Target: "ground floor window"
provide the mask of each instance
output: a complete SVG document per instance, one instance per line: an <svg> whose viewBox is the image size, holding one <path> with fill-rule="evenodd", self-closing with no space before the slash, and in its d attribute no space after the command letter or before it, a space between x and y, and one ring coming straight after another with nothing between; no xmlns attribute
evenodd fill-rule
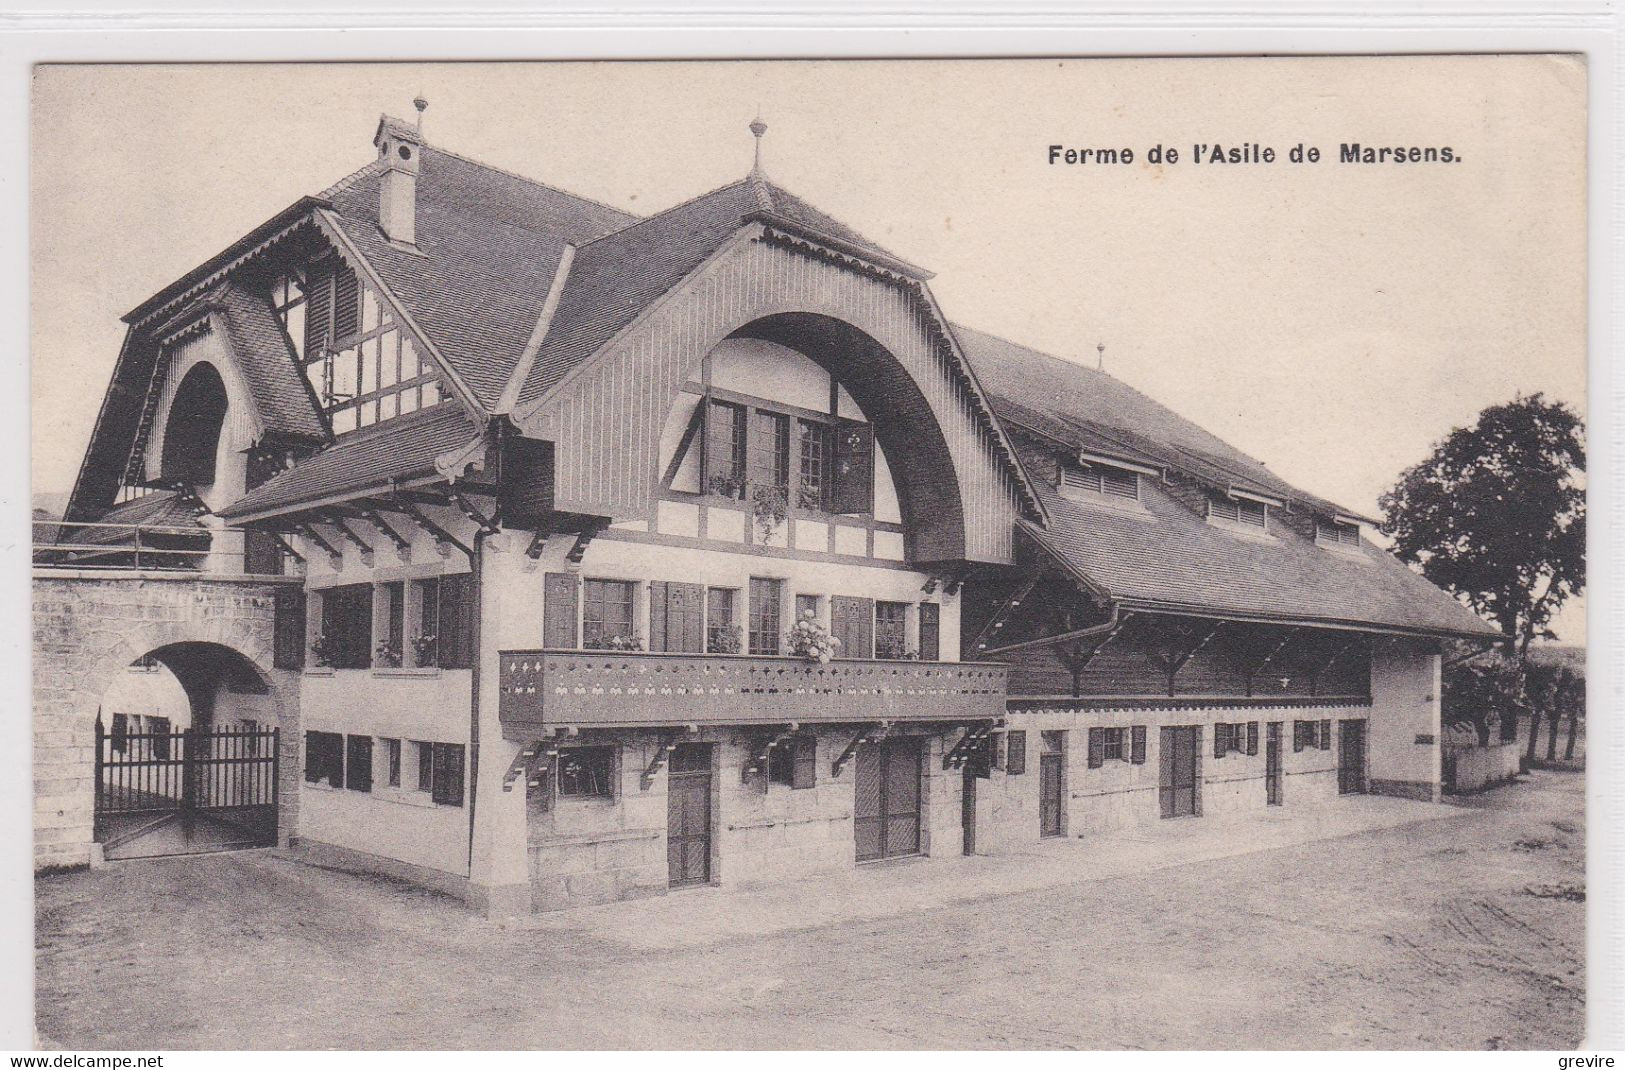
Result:
<svg viewBox="0 0 1625 1070"><path fill-rule="evenodd" d="M793 736L778 743L769 753L768 772L768 781L798 789L811 788L816 784L816 736L807 734Z"/></svg>
<svg viewBox="0 0 1625 1070"><path fill-rule="evenodd" d="M347 737L345 775L345 787L351 791L370 792L372 788L372 774L373 740L371 736L351 735Z"/></svg>
<svg viewBox="0 0 1625 1070"><path fill-rule="evenodd" d="M342 734L308 730L305 734L305 755L304 778L307 783L318 784L325 782L329 787L338 788L343 787L344 773L344 739Z"/></svg>
<svg viewBox="0 0 1625 1070"><path fill-rule="evenodd" d="M412 741L417 757L417 777L416 790L429 793L434 803L460 807L464 800L464 745L421 741Z"/></svg>
<svg viewBox="0 0 1625 1070"><path fill-rule="evenodd" d="M558 793L561 798L612 798L615 748L605 746L561 749L558 759Z"/></svg>

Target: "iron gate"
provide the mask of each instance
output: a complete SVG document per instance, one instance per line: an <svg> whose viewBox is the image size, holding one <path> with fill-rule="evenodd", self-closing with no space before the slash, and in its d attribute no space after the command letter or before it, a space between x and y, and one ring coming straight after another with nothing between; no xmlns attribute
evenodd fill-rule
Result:
<svg viewBox="0 0 1625 1070"><path fill-rule="evenodd" d="M95 838L107 859L164 856L269 846L276 844L280 732L276 729L197 729L108 733L99 718L96 724Z"/></svg>

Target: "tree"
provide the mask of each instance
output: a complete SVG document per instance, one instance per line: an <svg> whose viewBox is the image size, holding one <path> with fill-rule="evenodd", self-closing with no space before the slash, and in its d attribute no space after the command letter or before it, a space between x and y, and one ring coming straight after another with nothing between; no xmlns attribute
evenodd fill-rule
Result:
<svg viewBox="0 0 1625 1070"><path fill-rule="evenodd" d="M1564 761L1573 761L1580 724L1585 715L1586 703L1585 676L1570 670L1560 689L1559 700L1562 708L1566 710L1569 720L1569 727L1564 755Z"/></svg>
<svg viewBox="0 0 1625 1070"><path fill-rule="evenodd" d="M1585 453L1582 421L1566 406L1537 394L1485 409L1474 427L1454 429L1425 461L1407 470L1379 502L1385 517L1382 530L1392 538L1395 554L1500 627L1506 653L1522 657L1535 637L1554 638L1548 626L1553 615L1569 597L1583 591L1585 582Z"/></svg>

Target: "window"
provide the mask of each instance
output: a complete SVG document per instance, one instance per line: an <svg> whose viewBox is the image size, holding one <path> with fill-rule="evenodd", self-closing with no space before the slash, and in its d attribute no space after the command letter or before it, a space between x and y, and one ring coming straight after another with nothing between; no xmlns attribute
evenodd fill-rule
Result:
<svg viewBox="0 0 1625 1070"><path fill-rule="evenodd" d="M557 759L558 769L557 779L559 796L563 798L610 798L613 794L612 787L614 747L586 747L561 750Z"/></svg>
<svg viewBox="0 0 1625 1070"><path fill-rule="evenodd" d="M1106 760L1125 760L1127 756L1124 750L1124 742L1125 730L1120 727L1102 729L1102 757Z"/></svg>
<svg viewBox="0 0 1625 1070"><path fill-rule="evenodd" d="M1139 500L1139 473L1102 464L1092 464L1085 468L1063 462L1060 467L1060 484L1064 489L1085 491L1089 493L1131 500Z"/></svg>
<svg viewBox="0 0 1625 1070"><path fill-rule="evenodd" d="M828 510L828 487L830 428L828 424L807 420L799 420L799 490L798 503L801 508L823 511Z"/></svg>
<svg viewBox="0 0 1625 1070"><path fill-rule="evenodd" d="M148 747L151 758L167 760L171 757L171 745L172 731L170 718L150 715L147 719L147 732L149 736Z"/></svg>
<svg viewBox="0 0 1625 1070"><path fill-rule="evenodd" d="M435 667L438 663L438 647L440 604L440 582L437 577L424 580L412 581L418 598L415 630L411 638L411 664L418 667Z"/></svg>
<svg viewBox="0 0 1625 1070"><path fill-rule="evenodd" d="M749 631L749 653L756 655L776 655L780 653L781 628L782 580L752 577L750 582Z"/></svg>
<svg viewBox="0 0 1625 1070"><path fill-rule="evenodd" d="M344 775L344 737L338 733L307 731L305 735L305 751L304 780L311 784L319 784L325 781L329 787L338 788L343 787Z"/></svg>
<svg viewBox="0 0 1625 1070"><path fill-rule="evenodd" d="M636 586L633 582L595 579L586 579L583 584L583 646L588 649L627 649L636 638L634 619L634 598Z"/></svg>
<svg viewBox="0 0 1625 1070"><path fill-rule="evenodd" d="M795 619L798 621L806 619L807 614L811 614L814 620L818 620L820 604L820 596L811 594L797 594L795 600Z"/></svg>
<svg viewBox="0 0 1625 1070"><path fill-rule="evenodd" d="M460 807L464 800L464 744L414 741L418 759L418 778L416 790L430 793L433 803Z"/></svg>
<svg viewBox="0 0 1625 1070"><path fill-rule="evenodd" d="M381 601L380 610L384 615L384 637L373 652L375 666L398 667L404 664L405 618L405 586L402 581L380 584L379 595Z"/></svg>
<svg viewBox="0 0 1625 1070"><path fill-rule="evenodd" d="M370 584L356 584L325 589L322 593L322 634L325 658L332 667L342 669L368 668L372 663L370 650L372 629L372 588Z"/></svg>
<svg viewBox="0 0 1625 1070"><path fill-rule="evenodd" d="M124 713L114 713L112 717L111 736L111 748L113 753L124 754L128 749L129 736L130 732L128 715Z"/></svg>
<svg viewBox="0 0 1625 1070"><path fill-rule="evenodd" d="M1317 520L1315 532L1316 542L1326 545L1346 545L1358 547L1360 543L1360 530L1358 525L1333 521Z"/></svg>
<svg viewBox="0 0 1625 1070"><path fill-rule="evenodd" d="M919 618L918 630L919 634L919 644L918 655L921 660L930 661L940 660L941 655L940 644L940 605L932 602L921 602L918 608Z"/></svg>
<svg viewBox="0 0 1625 1070"><path fill-rule="evenodd" d="M1294 752L1306 749L1330 749L1330 721L1294 721Z"/></svg>
<svg viewBox="0 0 1625 1070"><path fill-rule="evenodd" d="M381 741L385 744L387 786L398 789L401 785L402 741L397 738L386 738Z"/></svg>
<svg viewBox="0 0 1625 1070"><path fill-rule="evenodd" d="M1221 758L1229 753L1244 751L1247 745L1246 725L1238 723L1216 723L1214 735L1214 758ZM1253 727L1254 745L1252 753L1256 753L1256 723Z"/></svg>
<svg viewBox="0 0 1625 1070"><path fill-rule="evenodd" d="M816 737L809 734L798 734L782 740L769 751L768 782L785 785L797 789L812 788L816 781Z"/></svg>
<svg viewBox="0 0 1625 1070"><path fill-rule="evenodd" d="M735 499L743 496L745 484L746 448L746 409L742 406L713 400L708 409L705 430L706 449L705 453L706 491Z"/></svg>
<svg viewBox="0 0 1625 1070"><path fill-rule="evenodd" d="M1241 498L1209 498L1208 503L1208 516L1212 518L1261 529L1267 529L1267 515L1268 507L1264 503Z"/></svg>
<svg viewBox="0 0 1625 1070"><path fill-rule="evenodd" d="M347 739L345 777L345 787L351 791L370 792L372 788L372 766L373 740L371 736L349 735Z"/></svg>
<svg viewBox="0 0 1625 1070"><path fill-rule="evenodd" d="M731 588L713 588L707 590L706 627L706 648L709 653L736 654L741 650L738 626L735 622L735 606L737 591Z"/></svg>
<svg viewBox="0 0 1625 1070"><path fill-rule="evenodd" d="M781 414L762 410L753 410L751 417L751 429L748 460L749 478L753 487L787 489L789 482L789 418Z"/></svg>
<svg viewBox="0 0 1625 1070"><path fill-rule="evenodd" d="M1024 775L1026 768L1026 732L1021 730L1014 730L1006 732L1005 755L1005 771L1008 776Z"/></svg>
<svg viewBox="0 0 1625 1070"><path fill-rule="evenodd" d="M875 657L882 659L899 659L907 656L906 634L905 625L907 607L905 603L877 601L875 605Z"/></svg>

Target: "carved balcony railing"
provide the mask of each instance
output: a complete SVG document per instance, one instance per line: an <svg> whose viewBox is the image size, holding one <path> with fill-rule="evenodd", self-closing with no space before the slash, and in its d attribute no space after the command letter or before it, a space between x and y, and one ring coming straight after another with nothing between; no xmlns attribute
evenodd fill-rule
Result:
<svg viewBox="0 0 1625 1070"><path fill-rule="evenodd" d="M539 732L567 726L582 728L761 724L789 722L960 721L1003 716L1007 673L1003 665L902 660L836 660L824 665L786 657L531 650L502 652L499 716L508 739L527 740Z"/></svg>

